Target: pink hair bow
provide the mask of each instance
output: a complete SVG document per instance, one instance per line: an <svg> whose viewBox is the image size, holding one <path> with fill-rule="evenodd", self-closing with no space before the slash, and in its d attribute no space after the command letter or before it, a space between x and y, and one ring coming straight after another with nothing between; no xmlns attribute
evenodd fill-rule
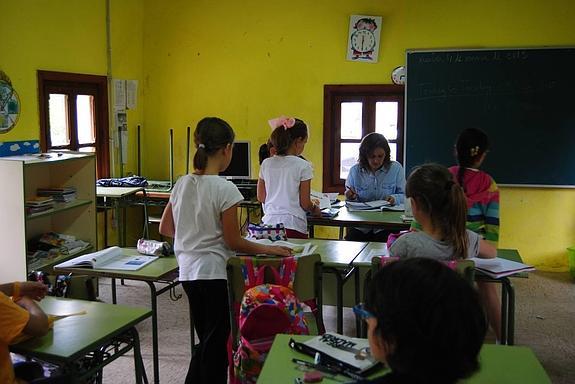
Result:
<svg viewBox="0 0 575 384"><path fill-rule="evenodd" d="M293 127L295 123L296 122L294 118L284 116L280 116L280 117L268 120L268 123L272 129L275 129L281 126L283 126L286 130Z"/></svg>

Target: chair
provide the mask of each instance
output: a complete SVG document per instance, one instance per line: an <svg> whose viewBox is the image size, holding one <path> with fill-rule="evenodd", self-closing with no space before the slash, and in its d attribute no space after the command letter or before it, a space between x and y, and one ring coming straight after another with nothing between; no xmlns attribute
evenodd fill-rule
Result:
<svg viewBox="0 0 575 384"><path fill-rule="evenodd" d="M315 314L306 314L306 318L311 331L320 334L325 332L322 311L322 289L321 258L319 254L313 254L311 255L299 257L293 287L294 292L300 301L307 304L311 303L315 304L316 310ZM227 278L229 303L231 308L230 313L230 320L233 348L235 351L238 329L239 307L246 289L242 269L242 265L240 257L233 257L228 260L227 267ZM258 258L258 265L267 265L276 268L280 265L280 258ZM266 269L265 282L273 282L272 272ZM310 315L314 317L310 322ZM315 323L315 328L310 326Z"/></svg>
<svg viewBox="0 0 575 384"><path fill-rule="evenodd" d="M473 285L475 277L475 263L471 260L462 259L454 262L454 266L451 261L446 263L449 267L455 270L459 274L464 277L466 281ZM371 267L365 276L363 290L363 301L365 302L367 298L367 293L372 276L385 264L380 256L376 256L371 259ZM367 330L365 326L356 315L356 322L359 326L358 337L367 337ZM390 259L389 263L398 259L396 258L388 257L384 259Z"/></svg>

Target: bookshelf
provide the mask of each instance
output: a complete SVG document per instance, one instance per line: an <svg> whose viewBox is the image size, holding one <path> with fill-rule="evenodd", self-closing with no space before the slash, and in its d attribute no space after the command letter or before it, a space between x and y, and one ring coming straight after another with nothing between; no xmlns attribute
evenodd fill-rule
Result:
<svg viewBox="0 0 575 384"><path fill-rule="evenodd" d="M95 169L95 158L94 154L67 152L52 152L42 155L35 154L0 158L0 179L2 183L0 190L0 243L3 247L0 257L3 266L0 270L0 281L7 282L26 279L27 273L33 270L51 270L53 265L92 249L97 243ZM71 254L55 258L37 260L31 265L26 258L29 242L48 232L54 232L71 236L91 244ZM76 187L76 197L73 201L54 204L52 209L27 215L25 203L36 195L37 189L47 187Z"/></svg>

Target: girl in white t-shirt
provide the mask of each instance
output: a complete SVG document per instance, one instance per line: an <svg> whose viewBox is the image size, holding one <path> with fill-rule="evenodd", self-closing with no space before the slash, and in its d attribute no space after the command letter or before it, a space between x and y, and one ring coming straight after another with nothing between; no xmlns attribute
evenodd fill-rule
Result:
<svg viewBox="0 0 575 384"><path fill-rule="evenodd" d="M236 186L217 174L226 169L231 161L234 135L232 128L223 120L209 116L199 122L194 133L194 139L197 150L193 160L194 173L182 176L175 185L161 219L159 230L161 234L174 238L174 249L179 265L179 279L187 295L199 342L191 360L185 383L227 383L227 356L226 343L230 332L226 269L227 260L237 251L252 254L270 254L289 257L290 250L283 247L260 245L243 239L240 234L237 215L238 203L244 199Z"/></svg>
<svg viewBox="0 0 575 384"><path fill-rule="evenodd" d="M313 176L312 166L309 162L300 157L308 140L308 130L306 124L301 119L281 117L268 121L273 130L271 137L271 142L276 151L275 155L264 160L261 165L257 187L257 199L264 204L264 210L265 214L261 220L266 224L284 224L288 238L307 238L307 226L306 211L318 216L322 215L320 209L310 198L311 180Z"/></svg>

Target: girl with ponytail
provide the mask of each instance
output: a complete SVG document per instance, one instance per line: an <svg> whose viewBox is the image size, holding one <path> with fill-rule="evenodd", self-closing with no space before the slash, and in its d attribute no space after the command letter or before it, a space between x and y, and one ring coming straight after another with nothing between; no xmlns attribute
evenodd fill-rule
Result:
<svg viewBox="0 0 575 384"><path fill-rule="evenodd" d="M460 185L455 182L452 175L446 167L438 164L425 164L413 170L407 180L406 187L406 198L410 199L414 217L421 226L421 230L408 233L398 238L391 246L389 251L391 256L402 258L423 257L431 258L441 261L448 261L475 257L486 258L494 258L497 254L496 248L476 233L466 228L467 205L465 195ZM484 283L479 285L480 294L483 298L489 321L499 340L500 334L500 306L495 285L488 283Z"/></svg>

